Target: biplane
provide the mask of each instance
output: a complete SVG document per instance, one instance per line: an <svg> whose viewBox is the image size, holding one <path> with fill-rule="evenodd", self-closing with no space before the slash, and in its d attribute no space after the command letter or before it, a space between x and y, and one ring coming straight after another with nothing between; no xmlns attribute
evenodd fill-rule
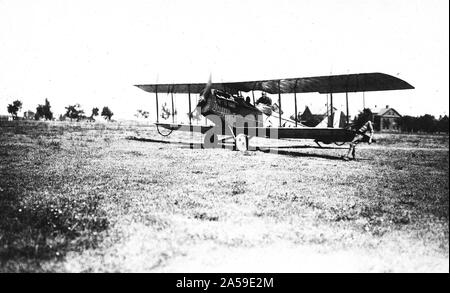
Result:
<svg viewBox="0 0 450 293"><path fill-rule="evenodd" d="M274 139L311 139L317 142L342 144L352 141L358 131L349 127L348 93L360 92L414 89L410 84L396 77L382 73L351 74L253 81L212 83L210 78L209 83L147 84L135 85L140 89L155 94L156 100L156 125L160 134L159 127L167 129L171 132L175 130L204 133L204 147L217 147L219 143L231 139L235 149L244 151L249 149L249 139L255 136ZM299 120L297 106L297 98L300 93L315 93L328 94L330 98L330 106L327 112L327 123L314 127L309 127L302 124ZM172 94L172 114L173 112L173 94L187 94L189 101L189 124L167 123L160 123L158 94ZM344 127L337 127L335 123L335 109L333 105L333 94L346 93L346 119ZM191 95L198 94L199 98L196 108L198 112L212 122L212 125L193 125ZM282 99L283 94L294 94L294 116L283 118ZM278 99L274 104L265 94L277 95ZM264 95L256 101L254 91L261 91ZM243 97L242 93L252 93L252 99Z"/></svg>

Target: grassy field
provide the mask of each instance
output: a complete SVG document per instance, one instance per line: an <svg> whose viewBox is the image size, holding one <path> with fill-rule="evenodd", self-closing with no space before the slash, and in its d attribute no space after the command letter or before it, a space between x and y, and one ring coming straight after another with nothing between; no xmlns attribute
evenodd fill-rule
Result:
<svg viewBox="0 0 450 293"><path fill-rule="evenodd" d="M201 135L191 135L187 133L174 133L170 138L160 138L153 126L115 123L19 122L0 122L0 272L317 272L449 272L449 137L436 135L378 134L376 144L359 146L356 161L342 161L339 157L347 152L345 148L331 145L322 149L309 141L254 141L250 143L269 147L278 153L263 151L238 152L222 149L190 149L201 144ZM146 138L137 141L126 137Z"/></svg>

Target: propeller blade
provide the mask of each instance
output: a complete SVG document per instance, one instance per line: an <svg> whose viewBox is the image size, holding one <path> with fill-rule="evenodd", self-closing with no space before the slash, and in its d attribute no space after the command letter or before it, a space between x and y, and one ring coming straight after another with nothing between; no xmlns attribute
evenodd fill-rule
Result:
<svg viewBox="0 0 450 293"><path fill-rule="evenodd" d="M212 83L212 74L210 73L208 81L203 91L202 92L202 97L203 95L206 99L210 97L211 93Z"/></svg>
<svg viewBox="0 0 450 293"><path fill-rule="evenodd" d="M199 107L201 108L207 101L211 96L212 94L211 90L212 88L212 74L210 73L208 81L205 86L200 95L200 98L198 102L197 107Z"/></svg>

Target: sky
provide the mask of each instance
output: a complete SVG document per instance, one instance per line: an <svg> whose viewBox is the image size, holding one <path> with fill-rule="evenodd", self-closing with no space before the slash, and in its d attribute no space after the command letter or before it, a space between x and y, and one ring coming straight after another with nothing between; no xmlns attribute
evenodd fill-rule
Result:
<svg viewBox="0 0 450 293"><path fill-rule="evenodd" d="M18 0L0 0L0 114L7 114L7 105L17 98L24 102L22 111L34 110L48 98L55 114L63 113L66 105L78 103L88 112L94 107L109 106L117 119L132 118L138 108L149 111L154 119L155 107L154 96L132 85L146 83L169 83L206 82L211 72L214 82L258 80L368 72L383 72L400 78L415 86L414 90L365 93L365 106L369 108L391 106L403 115L449 115L449 2L445 0L299 0L180 1L172 0L155 1L49 0L30 1ZM302 94L298 96L300 111L307 105L318 111L326 104L326 95ZM350 113L354 115L363 108L363 93L350 94ZM178 113L184 113L187 106L185 95L176 95ZM293 97L286 94L283 98L284 111L293 113ZM344 107L345 95L336 95L334 103L339 107Z"/></svg>

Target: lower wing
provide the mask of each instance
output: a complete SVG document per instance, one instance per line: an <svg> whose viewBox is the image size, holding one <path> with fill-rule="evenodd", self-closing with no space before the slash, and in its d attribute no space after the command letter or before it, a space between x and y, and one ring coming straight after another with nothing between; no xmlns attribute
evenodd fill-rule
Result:
<svg viewBox="0 0 450 293"><path fill-rule="evenodd" d="M324 142L348 142L352 141L356 134L356 132L351 130L340 128L327 128L305 127L233 127L234 136L242 133L251 137L255 136L274 139L285 139L289 138L294 139L313 139ZM214 126L181 124L161 123L156 123L157 127L162 127L169 130L196 132L204 134L215 127ZM216 131L211 131L219 135L228 135L230 134L227 128L223 128Z"/></svg>
<svg viewBox="0 0 450 293"><path fill-rule="evenodd" d="M183 124L162 123L156 123L154 124L158 127L162 127L169 130L182 131L194 132L198 132L204 134L209 130L213 128L214 126L197 125Z"/></svg>
<svg viewBox="0 0 450 293"><path fill-rule="evenodd" d="M236 134L243 133L250 136L256 136L277 139L285 139L289 138L294 139L314 139L319 141L328 142L348 142L352 141L355 136L355 132L351 130L340 128L327 128L305 127L290 128L286 127L285 128L281 127L249 127L247 128L236 128Z"/></svg>

